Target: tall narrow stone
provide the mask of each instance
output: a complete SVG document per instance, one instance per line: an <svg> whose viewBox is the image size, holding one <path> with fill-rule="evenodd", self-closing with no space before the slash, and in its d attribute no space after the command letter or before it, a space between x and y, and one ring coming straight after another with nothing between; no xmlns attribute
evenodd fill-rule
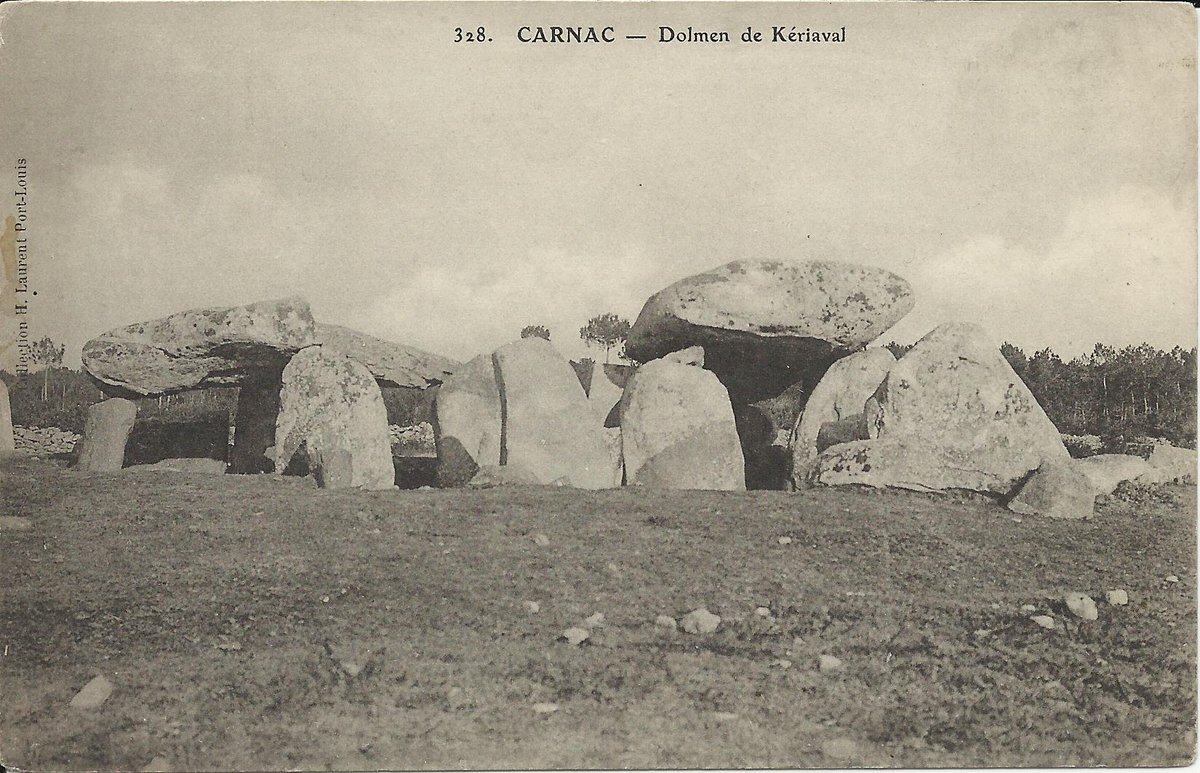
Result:
<svg viewBox="0 0 1200 773"><path fill-rule="evenodd" d="M437 454L437 484L442 487L461 486L472 480L481 467L500 465L502 424L500 396L491 353L476 357L461 367L440 386L434 401L434 425Z"/></svg>
<svg viewBox="0 0 1200 773"><path fill-rule="evenodd" d="M124 398L112 398L93 405L89 407L83 436L80 441L76 468L85 471L118 471L122 469L126 445L137 415L137 404Z"/></svg>
<svg viewBox="0 0 1200 773"><path fill-rule="evenodd" d="M242 384L239 391L235 424L234 441L230 462L230 473L261 473L274 471L274 458L271 450L275 445L276 425L280 408L281 376L273 378L251 381Z"/></svg>

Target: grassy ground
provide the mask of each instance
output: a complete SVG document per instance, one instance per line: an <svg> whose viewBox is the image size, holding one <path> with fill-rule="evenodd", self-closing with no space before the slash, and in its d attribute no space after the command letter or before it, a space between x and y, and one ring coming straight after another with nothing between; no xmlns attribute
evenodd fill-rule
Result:
<svg viewBox="0 0 1200 773"><path fill-rule="evenodd" d="M803 494L568 490L548 488L363 493L315 490L307 480L166 473L83 474L25 459L3 471L0 515L29 519L0 529L4 568L0 591L0 761L24 769L208 769L1068 765L1172 765L1192 759L1196 713L1195 488L1170 488L1141 500L1104 502L1091 523L1020 518L985 500L826 489ZM679 616L701 605L723 617L721 628L710 636L667 631L654 625L656 615ZM72 709L71 696L99 673L116 687L99 709ZM1067 613L1061 596L1078 589L1099 600L1099 620L1083 622ZM599 611L605 620L580 647L558 639L560 632ZM1025 603L1056 618L1053 631L1029 622ZM1129 606L1107 606L1104 591L1127 589ZM842 660L840 672L817 669L822 653Z"/></svg>

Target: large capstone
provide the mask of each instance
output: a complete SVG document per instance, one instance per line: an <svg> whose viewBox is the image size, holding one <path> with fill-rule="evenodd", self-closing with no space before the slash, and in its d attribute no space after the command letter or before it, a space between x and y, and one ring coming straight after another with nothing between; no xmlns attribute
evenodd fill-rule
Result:
<svg viewBox="0 0 1200 773"><path fill-rule="evenodd" d="M383 387L402 387L423 389L444 382L462 363L406 345L374 337L349 328L323 323L316 323L316 341L327 350L347 356L366 366Z"/></svg>
<svg viewBox="0 0 1200 773"><path fill-rule="evenodd" d="M648 300L631 329L626 345L627 355L642 363L693 345L704 346L705 367L718 375L734 402L746 404L776 396L793 383L809 378L815 380L835 360L879 337L911 310L914 302L909 284L898 276L878 267L823 260L793 261L735 261L708 272L688 277L662 290Z"/></svg>
<svg viewBox="0 0 1200 773"><path fill-rule="evenodd" d="M434 401L434 427L437 456L436 482L442 487L461 486L472 480L481 467L500 465L502 422L500 392L497 384L492 354L483 354L459 367L438 389Z"/></svg>
<svg viewBox="0 0 1200 773"><path fill-rule="evenodd" d="M872 397L897 360L887 348L868 348L833 363L812 392L794 426L789 441L793 487L800 488L805 484L818 453L818 438L826 424L843 422L863 414L866 401ZM830 436L832 429L825 433Z"/></svg>
<svg viewBox="0 0 1200 773"><path fill-rule="evenodd" d="M315 326L307 303L300 297L253 303L243 306L191 310L113 330L87 342L83 347L82 360L84 369L108 392L147 395L166 394L199 387L240 384L246 378L265 371L279 372L295 352L315 343Z"/></svg>
<svg viewBox="0 0 1200 773"><path fill-rule="evenodd" d="M670 489L744 490L746 486L744 457L728 392L714 374L700 367L659 359L647 363L636 370L626 386L620 406L622 453L627 484Z"/></svg>
<svg viewBox="0 0 1200 773"><path fill-rule="evenodd" d="M379 386L365 365L319 346L312 346L298 352L283 371L279 413L275 432L276 444L275 470L283 472L301 449L305 451L308 469L314 472L320 485L327 488L353 487L375 490L392 488L395 482L387 416Z"/></svg>
<svg viewBox="0 0 1200 773"><path fill-rule="evenodd" d="M1006 495L1045 460L1069 458L1056 428L992 341L977 324L945 323L925 336L891 368L885 380L864 407L868 439L835 445L821 452L809 479L822 484L857 483L928 490L959 489Z"/></svg>
<svg viewBox="0 0 1200 773"><path fill-rule="evenodd" d="M597 421L576 372L548 340L532 337L507 344L494 352L493 357L502 410L502 438L501 465L520 465L546 484L558 482L581 488L596 489L620 486L621 472L614 464L602 422Z"/></svg>
<svg viewBox="0 0 1200 773"><path fill-rule="evenodd" d="M123 467L126 445L137 415L137 405L128 399L114 398L91 405L88 409L84 432L79 444L75 468L85 471L119 471Z"/></svg>

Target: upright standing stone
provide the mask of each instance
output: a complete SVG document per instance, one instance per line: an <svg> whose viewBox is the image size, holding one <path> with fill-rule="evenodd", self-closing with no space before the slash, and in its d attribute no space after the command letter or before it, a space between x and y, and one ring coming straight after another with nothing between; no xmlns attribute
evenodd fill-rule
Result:
<svg viewBox="0 0 1200 773"><path fill-rule="evenodd" d="M502 464L521 465L545 484L563 480L578 488L596 489L620 486L620 469L615 469L602 424L595 420L580 382L573 369L548 340L533 337L506 344L493 354L501 400L503 423Z"/></svg>
<svg viewBox="0 0 1200 773"><path fill-rule="evenodd" d="M274 472L274 456L272 450L275 445L276 425L280 408L281 376L276 371L274 376L246 381L240 386L235 419L234 443L231 454L229 471L237 474Z"/></svg>
<svg viewBox="0 0 1200 773"><path fill-rule="evenodd" d="M497 385L492 354L483 354L459 367L438 389L434 402L434 427L437 462L436 480L440 487L462 486L472 480L481 467L500 465L502 423L500 393Z"/></svg>
<svg viewBox="0 0 1200 773"><path fill-rule="evenodd" d="M882 348L869 348L846 357L834 363L813 390L794 426L789 441L792 458L792 485L797 488L803 487L818 453L817 441L823 425L832 422L840 422L863 413L865 403L877 390L896 360L889 350Z"/></svg>
<svg viewBox="0 0 1200 773"><path fill-rule="evenodd" d="M353 487L375 490L392 488L395 481L386 411L378 385L367 367L347 357L327 352L320 345L298 351L283 371L279 414L276 427L276 470L283 471L300 448L304 447L319 482L325 487Z"/></svg>
<svg viewBox="0 0 1200 773"><path fill-rule="evenodd" d="M0 456L15 451L15 443L8 389L4 382L0 379Z"/></svg>
<svg viewBox="0 0 1200 773"><path fill-rule="evenodd" d="M137 415L137 404L124 398L112 398L90 406L87 413L84 434L80 441L76 468L85 471L118 471L122 469L127 441Z"/></svg>
<svg viewBox="0 0 1200 773"><path fill-rule="evenodd" d="M626 386L620 408L622 447L626 484L659 488L680 489L745 490L745 462L728 393L714 374L702 368L660 359L645 364L636 371Z"/></svg>

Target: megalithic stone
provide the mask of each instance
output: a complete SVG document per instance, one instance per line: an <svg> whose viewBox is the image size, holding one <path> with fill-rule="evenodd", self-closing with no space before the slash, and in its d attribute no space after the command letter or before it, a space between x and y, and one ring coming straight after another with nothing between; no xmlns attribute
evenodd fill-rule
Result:
<svg viewBox="0 0 1200 773"><path fill-rule="evenodd" d="M282 376L276 372L275 377L245 382L240 386L235 420L234 443L231 455L229 472L239 474L272 472L276 469L273 454L268 456L268 451L275 446L276 425L280 408L280 394L282 387Z"/></svg>
<svg viewBox="0 0 1200 773"><path fill-rule="evenodd" d="M88 410L84 433L79 445L79 452L75 467L84 471L119 471L123 465L126 445L137 415L137 405L132 401L121 398L112 398L90 406Z"/></svg>

